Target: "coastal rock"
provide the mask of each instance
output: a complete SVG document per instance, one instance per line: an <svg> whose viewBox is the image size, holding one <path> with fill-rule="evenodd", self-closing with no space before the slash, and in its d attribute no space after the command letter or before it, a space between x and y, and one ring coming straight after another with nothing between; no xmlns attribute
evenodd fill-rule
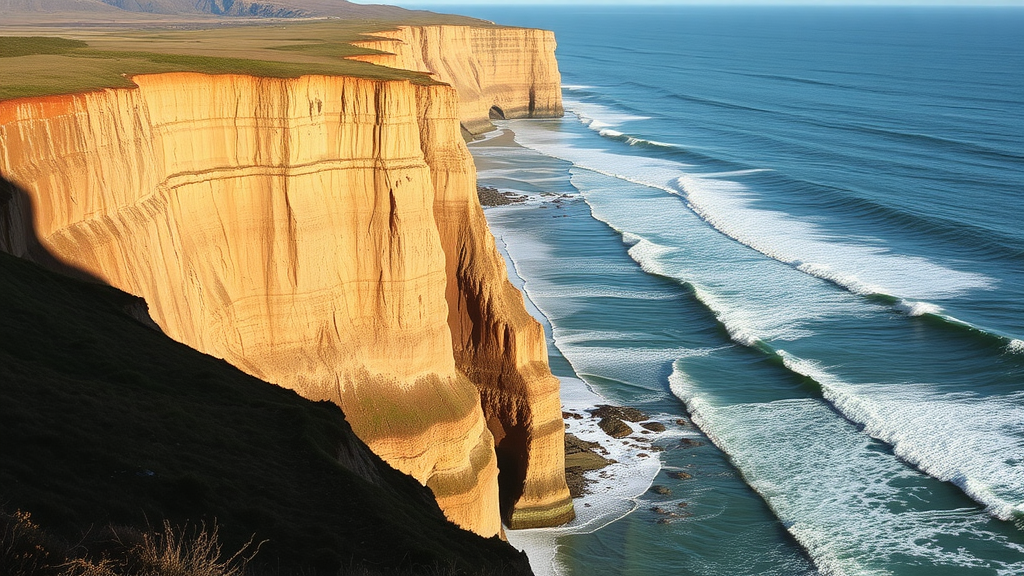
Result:
<svg viewBox="0 0 1024 576"><path fill-rule="evenodd" d="M495 188L477 185L477 193L480 204L484 207L499 206L521 203L525 202L528 197L507 191L502 192Z"/></svg>
<svg viewBox="0 0 1024 576"><path fill-rule="evenodd" d="M601 419L598 424L601 429L607 434L615 438L622 438L632 434L632 428L621 420L617 418L608 416Z"/></svg>
<svg viewBox="0 0 1024 576"><path fill-rule="evenodd" d="M401 26L394 30L376 33L374 39L358 42L359 46L383 52L379 54L354 56L350 58L396 68L428 72L437 80L450 84L457 90L460 100L459 116L463 129L472 134L479 134L493 129L491 119L557 117L563 115L560 76L554 55L556 44L553 33L543 30L501 27L490 28L444 25L432 26Z"/></svg>
<svg viewBox="0 0 1024 576"><path fill-rule="evenodd" d="M597 451L608 452L597 443L585 441L568 432L565 436L566 481L572 498L577 498L587 493L584 473L593 470L598 470L615 462L602 456Z"/></svg>
<svg viewBox="0 0 1024 576"><path fill-rule="evenodd" d="M648 419L649 417L641 411L635 408L618 406L604 405L599 405L589 412L596 418L604 418L609 417L632 422L640 422Z"/></svg>
<svg viewBox="0 0 1024 576"><path fill-rule="evenodd" d="M663 517L656 522L661 524L668 523L674 518L677 519L693 516L690 513L685 511L681 512L674 512L663 508L659 506L654 506L648 510Z"/></svg>
<svg viewBox="0 0 1024 576"><path fill-rule="evenodd" d="M647 430L654 432L664 432L666 429L665 425L658 422L644 422L640 424L640 425Z"/></svg>
<svg viewBox="0 0 1024 576"><path fill-rule="evenodd" d="M0 201L0 249L105 282L146 299L151 317L170 337L312 399L338 402L358 436L390 464L430 487L449 520L485 536L501 534L501 509L512 526L559 524L574 514L565 481L558 383L548 370L543 333L510 283L476 197L475 171L460 134L457 96L450 86L323 76L280 79L176 73L133 77L138 88L0 102L0 172L9 191Z"/></svg>

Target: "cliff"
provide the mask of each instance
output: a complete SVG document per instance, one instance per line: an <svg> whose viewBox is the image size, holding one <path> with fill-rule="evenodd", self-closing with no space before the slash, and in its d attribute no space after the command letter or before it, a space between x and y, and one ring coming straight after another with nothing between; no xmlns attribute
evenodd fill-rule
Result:
<svg viewBox="0 0 1024 576"><path fill-rule="evenodd" d="M506 118L560 117L563 113L561 98L560 76L555 58L556 43L553 32L537 29L440 25L436 26L401 26L394 30L375 33L375 39L354 43L383 53L350 58L390 67L431 73L435 79L453 86L459 94L460 118L463 127L471 134L478 134L494 128L489 119Z"/></svg>
<svg viewBox="0 0 1024 576"><path fill-rule="evenodd" d="M216 529L223 562L251 539L247 574L360 575L460 574L531 574L526 557L496 537L485 539L448 523L429 490L386 464L353 434L340 409L331 403L307 401L292 391L262 382L223 362L176 342L144 323L146 302L112 288L48 272L34 264L0 252L0 468L0 572L6 576L74 574L152 574L134 547L139 537L170 521L188 549L200 524ZM189 574L223 574L227 571L196 569Z"/></svg>
<svg viewBox="0 0 1024 576"><path fill-rule="evenodd" d="M500 509L512 527L555 524L573 517L562 468L562 430L556 381L548 372L542 330L524 311L521 297L509 284L476 198L473 163L459 135L457 94L450 86L323 76L281 79L175 73L134 77L137 88L0 102L0 173L18 192L0 200L0 249L56 266L64 265L146 299L153 319L171 337L311 399L339 403L357 435L387 462L431 488L447 518L486 537L501 533Z"/></svg>
<svg viewBox="0 0 1024 576"><path fill-rule="evenodd" d="M449 320L457 368L472 379L481 391L485 415L497 445L503 510L506 522L513 529L561 524L575 517L564 481L564 432L557 381L550 372L542 327L526 313L521 296L507 280L505 265L495 247L475 193L475 170L462 163L441 162L436 154L428 153L436 187L435 210L447 263ZM533 29L439 25L435 26L406 26L374 34L378 39L354 43L381 52L375 55L350 57L380 65L423 72L455 88L458 95L458 117L463 135L493 130L492 118L557 117L562 115L560 76L555 58L555 38L551 31ZM450 131L442 135L425 135L423 139L455 143L458 137ZM426 124L433 129L450 130L451 125Z"/></svg>

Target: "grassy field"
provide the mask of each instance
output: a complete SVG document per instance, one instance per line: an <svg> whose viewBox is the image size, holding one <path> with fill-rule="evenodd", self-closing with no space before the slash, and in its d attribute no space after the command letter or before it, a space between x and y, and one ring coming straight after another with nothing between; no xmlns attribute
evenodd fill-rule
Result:
<svg viewBox="0 0 1024 576"><path fill-rule="evenodd" d="M431 83L429 76L344 59L352 55L373 53L349 43L396 26L394 21L321 19L253 24L233 23L185 29L166 26L114 30L87 26L45 27L36 26L0 27L0 100L32 96L73 93L104 88L131 87L130 76L137 74L188 71L215 74L234 73L273 77L296 77L309 74L344 75L380 79L407 79L421 83ZM465 23L486 24L461 17L416 13L407 24Z"/></svg>

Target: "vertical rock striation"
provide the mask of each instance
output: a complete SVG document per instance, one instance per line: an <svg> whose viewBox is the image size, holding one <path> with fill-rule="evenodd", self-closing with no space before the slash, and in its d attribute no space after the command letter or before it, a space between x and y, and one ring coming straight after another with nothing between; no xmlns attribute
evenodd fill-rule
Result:
<svg viewBox="0 0 1024 576"><path fill-rule="evenodd" d="M136 76L137 89L0 102L0 173L22 191L7 198L2 248L19 256L39 256L41 248L90 275L148 300L152 317L169 336L311 398L339 402L357 434L392 465L431 487L449 519L486 537L500 532L496 456L475 386L456 368L448 322L446 265L435 219L432 177L422 152L436 143L420 141L420 121L444 123L428 115L455 103L454 90L444 85L418 87L406 82L316 76L290 80L190 74Z"/></svg>
<svg viewBox="0 0 1024 576"><path fill-rule="evenodd" d="M431 488L449 519L486 537L501 533L501 512L512 528L551 525L573 518L564 476L558 385L547 367L543 333L509 282L476 198L474 167L460 135L460 122L478 128L479 110L502 90L483 88L473 114L461 113L455 90L449 86L325 76L280 79L177 73L134 77L138 88L0 102L0 172L9 191L0 190L0 249L46 263L55 259L149 301L151 316L169 336L313 399L340 403L357 434L388 462ZM524 101L521 87L501 103L516 114L560 113L560 101L531 86Z"/></svg>
<svg viewBox="0 0 1024 576"><path fill-rule="evenodd" d="M542 327L526 312L521 295L508 281L504 262L497 251L477 199L475 173L470 159L462 149L440 156L426 152L435 182L435 212L447 261L449 319L457 365L480 389L485 413L498 450L503 516L512 529L557 525L573 519L574 513L564 478L564 432L557 381L550 372ZM425 72L457 89L459 101L458 115L463 132L478 133L493 128L489 118L552 117L562 116L560 76L555 58L555 39L551 31L503 27L483 28L443 25L435 26L404 26L375 35L385 38L358 43L383 53L357 58L381 65ZM423 140L453 142L458 135L424 135Z"/></svg>
<svg viewBox="0 0 1024 576"><path fill-rule="evenodd" d="M467 149L462 143L454 119L455 108L443 113L422 112L421 131L423 141L447 142L449 146L424 150L434 183L434 213L446 261L448 321L453 340L454 359L460 372L467 375L479 388L488 425L494 437L500 472L502 511L506 522L512 529L556 525L572 520L574 514L564 475L564 432L558 382L549 370L544 332L538 322L526 312L522 295L508 281L504 261L497 250L477 198L475 169ZM421 103L437 102L423 97ZM447 123L432 119L448 117Z"/></svg>
<svg viewBox="0 0 1024 576"><path fill-rule="evenodd" d="M401 26L394 30L375 33L375 39L355 43L382 53L351 58L391 67L430 73L438 80L454 87L459 94L460 118L463 128L474 135L493 129L490 118L558 117L563 114L560 80L555 54L556 43L553 32L536 29L439 25L434 26Z"/></svg>

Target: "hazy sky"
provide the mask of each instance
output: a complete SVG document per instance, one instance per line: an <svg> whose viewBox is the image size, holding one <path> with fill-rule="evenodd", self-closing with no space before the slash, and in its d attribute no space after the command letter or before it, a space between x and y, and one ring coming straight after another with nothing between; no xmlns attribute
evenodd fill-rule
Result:
<svg viewBox="0 0 1024 576"><path fill-rule="evenodd" d="M612 5L625 6L642 4L675 5L836 5L868 5L969 6L989 5L1002 6L1017 6L1024 7L1024 0L644 0L625 2L620 0L450 0L352 0L358 3L369 4L390 4L406 7L463 4L473 5L518 4L537 4Z"/></svg>

